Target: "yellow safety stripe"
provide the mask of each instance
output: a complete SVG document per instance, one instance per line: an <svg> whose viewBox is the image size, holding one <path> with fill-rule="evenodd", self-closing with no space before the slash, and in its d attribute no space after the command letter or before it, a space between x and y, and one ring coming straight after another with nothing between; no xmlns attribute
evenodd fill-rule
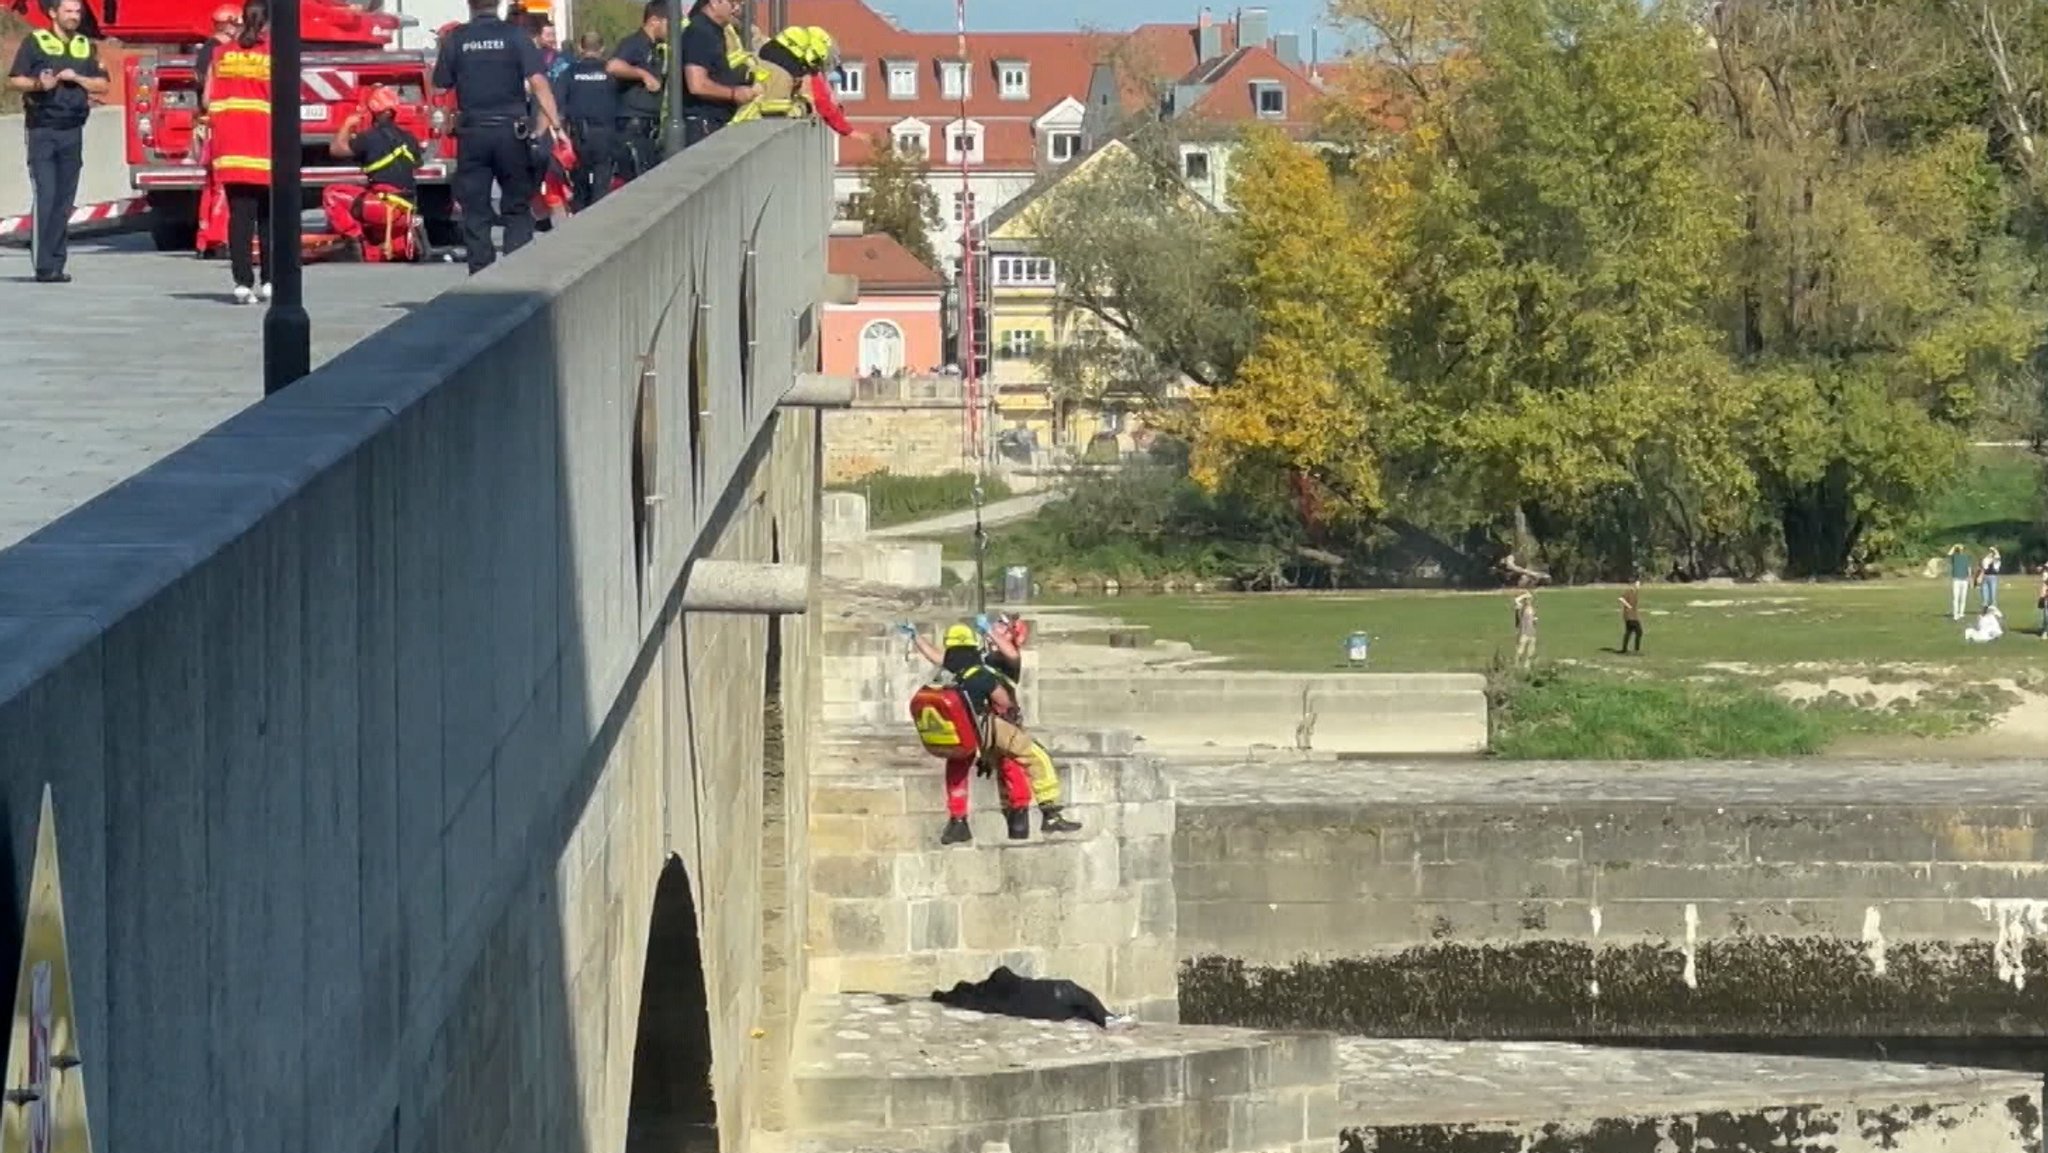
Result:
<svg viewBox="0 0 2048 1153"><path fill-rule="evenodd" d="M363 170L366 174L373 173L402 159L417 163L417 158L409 146L401 145L386 155L363 166Z"/></svg>
<svg viewBox="0 0 2048 1153"><path fill-rule="evenodd" d="M388 192L373 190L371 194L391 204L397 205L409 212L415 211L416 207L412 202L398 195Z"/></svg>
<svg viewBox="0 0 2048 1153"><path fill-rule="evenodd" d="M211 163L216 170L242 170L267 173L271 170L271 162L268 158L245 157L215 157Z"/></svg>
<svg viewBox="0 0 2048 1153"><path fill-rule="evenodd" d="M225 112L244 112L268 114L271 110L270 101L246 98L224 98L209 102L206 113L210 116Z"/></svg>

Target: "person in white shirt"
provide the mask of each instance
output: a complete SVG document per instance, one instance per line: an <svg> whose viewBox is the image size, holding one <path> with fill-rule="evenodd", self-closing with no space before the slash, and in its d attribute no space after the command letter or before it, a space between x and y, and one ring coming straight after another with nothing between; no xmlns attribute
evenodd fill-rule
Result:
<svg viewBox="0 0 2048 1153"><path fill-rule="evenodd" d="M1964 636L1965 642L1978 643L1987 643L1996 639L2003 634L2002 613L1995 605L1985 605L1975 625L1965 629Z"/></svg>

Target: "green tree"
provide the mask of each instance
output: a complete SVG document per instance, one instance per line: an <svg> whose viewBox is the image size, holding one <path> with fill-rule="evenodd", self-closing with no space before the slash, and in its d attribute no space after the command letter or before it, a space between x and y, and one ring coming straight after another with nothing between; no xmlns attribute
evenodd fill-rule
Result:
<svg viewBox="0 0 2048 1153"><path fill-rule="evenodd" d="M888 234L928 267L938 265L928 234L940 224L938 198L926 179L927 168L923 160L897 150L885 135L871 137L872 157L863 174L862 188L853 201L852 212L870 231Z"/></svg>
<svg viewBox="0 0 2048 1153"><path fill-rule="evenodd" d="M599 32L608 46L614 45L641 27L644 0L573 0L573 27L579 35L586 32ZM563 49L574 52L573 46L565 44Z"/></svg>

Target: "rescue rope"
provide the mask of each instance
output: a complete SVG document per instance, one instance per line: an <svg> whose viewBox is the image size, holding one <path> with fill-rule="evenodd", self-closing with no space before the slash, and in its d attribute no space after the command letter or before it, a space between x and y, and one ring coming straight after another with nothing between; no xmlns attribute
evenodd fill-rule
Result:
<svg viewBox="0 0 2048 1153"><path fill-rule="evenodd" d="M961 243L961 310L960 337L963 378L963 449L972 457L974 477L972 496L975 518L975 610L978 617L987 615L986 560L988 537L983 521L986 450L977 365L976 287L975 206L970 174L970 150L961 149L959 162L963 232ZM968 95L972 71L968 56L966 0L956 0L956 51L963 74L959 97L959 121L964 127L968 122Z"/></svg>

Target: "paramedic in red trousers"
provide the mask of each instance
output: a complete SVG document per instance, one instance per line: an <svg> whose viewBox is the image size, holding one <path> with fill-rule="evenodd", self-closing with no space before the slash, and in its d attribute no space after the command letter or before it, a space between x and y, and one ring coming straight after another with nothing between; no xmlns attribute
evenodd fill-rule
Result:
<svg viewBox="0 0 2048 1153"><path fill-rule="evenodd" d="M934 646L909 625L898 625L918 653L951 675L985 726L987 748L1021 765L1028 765L1034 756L1035 740L1011 718L1018 714L1014 690L1001 675L985 664L977 631L963 623L945 629L941 646ZM967 838L965 816L955 815L940 839L947 845ZM1019 808L1005 815L1011 816L1011 838L1022 839L1028 829L1028 811ZM1057 808L1047 815L1047 832L1077 831L1080 826L1054 828L1060 814ZM1029 785L1024 785L1025 792L1019 803L1029 803Z"/></svg>
<svg viewBox="0 0 2048 1153"><path fill-rule="evenodd" d="M22 42L8 74L8 87L23 97L28 170L33 193L31 249L35 280L40 283L67 283L72 279L66 271L68 222L73 211L83 158L83 135L93 96L105 93L110 87L91 40L79 31L83 16L81 0L56 0L46 6L53 28L32 30Z"/></svg>
<svg viewBox="0 0 2048 1153"><path fill-rule="evenodd" d="M258 289L254 259L258 229L267 227L270 215L271 56L268 32L268 7L265 0L248 0L243 9L243 26L236 40L216 52L202 101L208 115L210 169L225 191L229 211L228 244L236 303L251 304L271 296L267 273Z"/></svg>
<svg viewBox="0 0 2048 1153"><path fill-rule="evenodd" d="M438 49L434 78L436 88L454 91L459 112L456 125L457 165L453 190L461 215L469 270L473 275L496 261L491 227L498 217L504 221L504 250L507 255L531 242L536 228L530 205L537 183L530 137L559 128L559 119L538 49L529 35L498 17L495 0L470 0L471 20L443 39ZM539 107L538 124L529 114L529 98ZM499 200L494 210L491 192L496 183Z"/></svg>
<svg viewBox="0 0 2048 1153"><path fill-rule="evenodd" d="M364 258L390 260L401 246L406 257L413 255L406 235L418 211L416 173L424 149L419 140L397 123L394 115L400 104L395 91L379 85L366 93L361 106L345 119L329 149L336 158L357 159L368 183L332 185L323 192L323 207L332 232L348 239Z"/></svg>

